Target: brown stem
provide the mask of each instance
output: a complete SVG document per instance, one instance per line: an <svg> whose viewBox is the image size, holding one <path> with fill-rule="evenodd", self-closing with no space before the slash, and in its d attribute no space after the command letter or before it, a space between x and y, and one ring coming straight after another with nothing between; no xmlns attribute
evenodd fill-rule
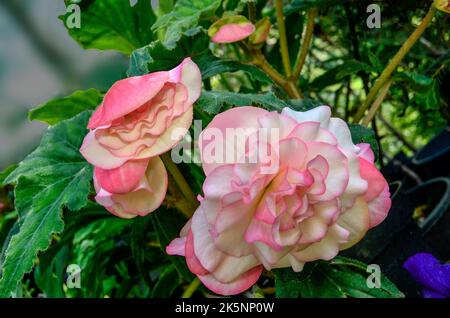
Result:
<svg viewBox="0 0 450 318"><path fill-rule="evenodd" d="M361 120L365 112L368 108L377 95L379 91L388 80L399 64L424 32L431 22L435 14L436 10L433 3L427 14L424 18L421 23L405 42L399 50L386 67L371 89L364 103L360 108L354 118L354 122L357 123Z"/></svg>
<svg viewBox="0 0 450 318"><path fill-rule="evenodd" d="M308 11L307 24L305 34L303 38L303 42L301 46L294 71L293 73L293 77L296 81L300 76L301 72L305 63L308 52L311 44L314 28L314 21L318 13L317 8L313 8Z"/></svg>
<svg viewBox="0 0 450 318"><path fill-rule="evenodd" d="M173 193L175 201L176 199L175 205L182 213L189 217L191 217L195 211L198 206L198 201L195 196L186 180L177 167L173 162L170 156L170 152L161 155L161 159L163 160L164 164L175 184L169 184L169 191ZM180 192L183 195L180 199Z"/></svg>
<svg viewBox="0 0 450 318"><path fill-rule="evenodd" d="M279 32L280 46L280 50L283 64L285 73L288 78L291 76L291 66L288 48L285 23L283 12L283 7L282 0L275 0L277 23Z"/></svg>
<svg viewBox="0 0 450 318"><path fill-rule="evenodd" d="M370 108L366 116L363 120L363 121L362 125L367 127L372 120L374 118L387 94L392 83L392 80L389 80L389 81L385 83L383 87L381 88L379 93L377 97Z"/></svg>
<svg viewBox="0 0 450 318"><path fill-rule="evenodd" d="M402 134L385 119L382 115L383 114L380 114L377 116L380 120L392 134L398 138L407 148L414 152L416 152L416 148L409 142L408 142Z"/></svg>

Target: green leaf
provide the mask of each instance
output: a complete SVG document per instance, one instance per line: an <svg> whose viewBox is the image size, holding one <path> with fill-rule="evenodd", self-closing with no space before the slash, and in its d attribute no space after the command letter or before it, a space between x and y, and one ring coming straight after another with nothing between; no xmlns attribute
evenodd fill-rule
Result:
<svg viewBox="0 0 450 318"><path fill-rule="evenodd" d="M210 114L216 114L218 113L227 107L242 106L259 106L272 111L273 110L281 111L285 107L289 106L286 102L276 97L272 92L268 92L261 94L246 94L217 91L203 91L201 96L195 105L199 108Z"/></svg>
<svg viewBox="0 0 450 318"><path fill-rule="evenodd" d="M293 272L291 268L275 270L275 278L276 296L284 298L341 298L345 297L360 298L400 298L404 296L388 278L381 274L380 280L381 284L380 288L370 288L367 283L367 279L371 273L367 271L367 265L358 261L339 256L330 261L318 261L305 264L304 270L298 273Z"/></svg>
<svg viewBox="0 0 450 318"><path fill-rule="evenodd" d="M13 164L9 166L2 171L0 173L0 186L3 186L4 184L5 179L16 169L18 165L17 164Z"/></svg>
<svg viewBox="0 0 450 318"><path fill-rule="evenodd" d="M176 290L180 283L180 278L175 266L171 264L161 273L159 278L152 291L151 298L167 298L171 297L174 291Z"/></svg>
<svg viewBox="0 0 450 318"><path fill-rule="evenodd" d="M177 66L186 57L190 56L199 67L204 80L220 73L229 72L243 71L247 73L255 80L268 84L272 83L271 79L262 71L254 66L240 63L235 61L225 60L219 58L213 55L209 48L209 39L205 32L202 28L198 27L182 33L180 38L174 47L168 48L159 41L152 42L151 44L134 51L131 56L128 72L128 76L137 76L159 71L168 70Z"/></svg>
<svg viewBox="0 0 450 318"><path fill-rule="evenodd" d="M288 15L298 11L305 10L307 10L314 7L318 7L320 8L322 7L333 6L350 2L352 0L293 0L290 4L286 6L283 10L285 15Z"/></svg>
<svg viewBox="0 0 450 318"><path fill-rule="evenodd" d="M418 92L425 92L431 89L434 83L433 79L425 75L413 72L399 72L401 73L396 73L393 77L394 81L404 82L408 83L410 88L415 91Z"/></svg>
<svg viewBox="0 0 450 318"><path fill-rule="evenodd" d="M211 54L204 54L197 59L193 59L198 65L202 73L203 80L211 77L220 73L241 71L245 72L250 75L253 80L258 81L265 84L272 84L272 80L262 71L256 67L252 65L245 64L230 60L224 60L215 56Z"/></svg>
<svg viewBox="0 0 450 318"><path fill-rule="evenodd" d="M156 233L160 243L162 249L165 253L165 248L169 245L172 240L179 236L179 233L181 229L185 224L188 221L183 217L175 210L167 210L163 208L159 208L158 210L150 214L153 224ZM181 277L184 277L187 281L191 281L194 277L188 268L185 262L184 258L176 256L169 257L170 260L176 268Z"/></svg>
<svg viewBox="0 0 450 318"><path fill-rule="evenodd" d="M69 255L69 247L65 245L63 246L54 246L57 248L51 248L39 258L39 266L37 266L34 272L34 278L37 285L45 294L46 297L51 298L64 298L65 294L63 289L65 273Z"/></svg>
<svg viewBox="0 0 450 318"><path fill-rule="evenodd" d="M336 66L328 70L323 74L314 79L309 85L309 89L316 91L320 91L327 87L338 83L347 76L360 72L364 72L368 73L374 70L370 65L354 60L348 60L341 64Z"/></svg>
<svg viewBox="0 0 450 318"><path fill-rule="evenodd" d="M380 280L381 284L381 288L369 288L367 285L367 277L369 273L367 271L367 265L357 260L341 256L339 256L330 261L331 265L335 265L339 267L339 269L334 270L332 274L335 280L341 282L341 286L348 295L352 297L359 298L358 294L365 297L390 298L401 298L405 296L385 275L381 275ZM344 272L344 269L353 273L358 273L361 275L354 275L350 277L348 272ZM362 275L364 281L360 280ZM356 290L355 286L360 286Z"/></svg>
<svg viewBox="0 0 450 318"><path fill-rule="evenodd" d="M94 110L101 102L103 97L101 93L95 89L90 89L83 91L77 91L70 95L62 98L56 98L33 109L28 114L29 120L37 120L53 125L63 120L69 119L82 112L88 110Z"/></svg>
<svg viewBox="0 0 450 318"><path fill-rule="evenodd" d="M104 284L108 263L112 262L111 257L119 247L117 241L121 240L120 235L133 224L128 220L122 219L115 217L109 217L96 220L79 229L74 236L72 245L74 246L73 252L74 258L72 262L80 266L81 270L81 280L82 278L81 290L84 296L89 297L102 297L104 294ZM121 265L115 262L114 265L118 266Z"/></svg>
<svg viewBox="0 0 450 318"><path fill-rule="evenodd" d="M366 143L370 144L371 148L374 153L375 157L375 162L378 158L379 150L379 146L377 141L376 139L375 132L371 129L358 124L354 124L348 123L349 127L352 137L353 144Z"/></svg>
<svg viewBox="0 0 450 318"><path fill-rule="evenodd" d="M74 13L70 11L59 17L66 26L70 35L85 49L116 50L125 54L129 55L133 50L148 44L155 39L151 27L156 19L151 7L151 1L139 0L135 6L131 7L129 0L98 0L94 1L82 1L80 5L81 9L81 14L80 27L73 27L68 24ZM67 5L77 3L80 1L70 0Z"/></svg>
<svg viewBox="0 0 450 318"><path fill-rule="evenodd" d="M146 236L149 230L149 223L151 226L151 220L149 216L136 218L132 220L131 237L131 252L137 268L141 276L148 286L152 286L151 282L148 269L145 264Z"/></svg>
<svg viewBox="0 0 450 318"><path fill-rule="evenodd" d="M12 237L6 251L5 260L2 267L2 276L0 280L0 297L9 297L25 273L29 272L39 251L47 249L54 234L62 232L64 225L62 218L62 210L65 206L72 211L77 211L84 207L88 201L88 197L92 175L92 168L84 159L79 152L79 148L86 133L86 126L91 113L85 112L69 120L64 121L50 128L43 137L39 147L27 157L6 179L4 183L16 183L16 207L21 218L20 231Z"/></svg>
<svg viewBox="0 0 450 318"><path fill-rule="evenodd" d="M305 99L296 99L288 100L289 108L296 111L303 111L301 112L307 111L319 106L324 105L324 103L320 101L307 98L303 98Z"/></svg>
<svg viewBox="0 0 450 318"><path fill-rule="evenodd" d="M435 111L435 110L439 109L441 103L440 98L440 90L437 81L434 81L431 87L425 96L425 110L428 111Z"/></svg>
<svg viewBox="0 0 450 318"><path fill-rule="evenodd" d="M129 68L127 72L128 76L137 76L147 74L151 72L162 71L168 70L179 65L184 58L189 56L195 61L200 56L204 54L210 54L208 47L209 41L208 37L202 28L198 27L199 28L194 28L182 33L176 45L169 47L165 45L159 40L153 42L148 45L134 51L131 56L130 61Z"/></svg>
<svg viewBox="0 0 450 318"><path fill-rule="evenodd" d="M165 46L171 48L178 42L181 37L182 33L198 25L200 19L207 19L213 16L215 12L221 3L221 0L178 0L175 5L173 10L169 13L159 18L152 28L154 31L162 29L165 29L165 36L163 42Z"/></svg>

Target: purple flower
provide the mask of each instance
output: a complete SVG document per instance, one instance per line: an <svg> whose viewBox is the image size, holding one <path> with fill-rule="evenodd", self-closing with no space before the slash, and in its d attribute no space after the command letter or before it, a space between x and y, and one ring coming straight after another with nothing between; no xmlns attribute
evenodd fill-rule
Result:
<svg viewBox="0 0 450 318"><path fill-rule="evenodd" d="M418 253L406 260L403 266L419 284L423 286L423 298L450 298L450 264L441 264L433 255L426 253Z"/></svg>

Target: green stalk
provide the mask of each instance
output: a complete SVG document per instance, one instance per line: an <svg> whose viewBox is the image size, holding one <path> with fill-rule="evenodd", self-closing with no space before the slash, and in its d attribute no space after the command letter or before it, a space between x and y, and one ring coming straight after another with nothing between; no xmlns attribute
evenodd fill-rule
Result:
<svg viewBox="0 0 450 318"><path fill-rule="evenodd" d="M436 10L433 3L427 14L424 18L421 23L402 46L386 67L371 89L363 105L359 109L357 113L354 118L354 122L357 123L361 120L365 112L369 107L379 91L389 79L392 74L403 59L417 41L421 36L426 29L430 24L435 14Z"/></svg>

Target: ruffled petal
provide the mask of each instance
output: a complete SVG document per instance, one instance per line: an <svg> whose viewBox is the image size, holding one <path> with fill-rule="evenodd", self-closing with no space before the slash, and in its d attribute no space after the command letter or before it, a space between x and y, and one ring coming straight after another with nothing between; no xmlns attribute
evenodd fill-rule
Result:
<svg viewBox="0 0 450 318"><path fill-rule="evenodd" d="M163 163L159 157L154 157L149 162L145 174L141 179L136 187L130 192L123 194L119 194L111 193L102 188L94 174L94 182L97 192L96 201L107 209L111 213L122 218L132 218L139 215L143 216L157 209L161 204L165 196L167 188L167 173Z"/></svg>

